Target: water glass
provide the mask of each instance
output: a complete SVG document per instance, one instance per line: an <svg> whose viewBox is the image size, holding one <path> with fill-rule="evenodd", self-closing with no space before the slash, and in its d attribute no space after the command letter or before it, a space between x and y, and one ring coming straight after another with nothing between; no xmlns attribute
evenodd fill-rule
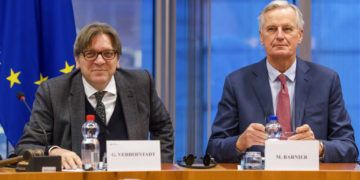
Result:
<svg viewBox="0 0 360 180"><path fill-rule="evenodd" d="M99 166L98 169L101 170L105 170L106 172L107 168L107 160L106 151L104 154L101 162L99 162Z"/></svg>
<svg viewBox="0 0 360 180"><path fill-rule="evenodd" d="M244 169L261 169L263 168L262 163L262 161L261 152L257 152L251 151L250 152L246 152L245 156L244 157Z"/></svg>

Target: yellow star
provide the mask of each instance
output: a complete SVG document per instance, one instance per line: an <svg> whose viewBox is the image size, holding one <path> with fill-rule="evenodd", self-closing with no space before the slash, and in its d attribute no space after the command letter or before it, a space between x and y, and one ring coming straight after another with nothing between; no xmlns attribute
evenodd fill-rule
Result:
<svg viewBox="0 0 360 180"><path fill-rule="evenodd" d="M21 72L20 71L16 73L14 73L14 72L11 67L10 77L9 75L6 79L10 81L10 88L12 88L14 84L14 83L21 84L21 83L18 78L18 76L19 76Z"/></svg>
<svg viewBox="0 0 360 180"><path fill-rule="evenodd" d="M75 65L69 66L70 65L66 62L68 61L65 61L65 68L64 68L59 71L65 74L69 73L73 70L74 66Z"/></svg>
<svg viewBox="0 0 360 180"><path fill-rule="evenodd" d="M37 81L33 83L39 85L47 80L48 80L48 76L45 77L44 78L40 72L40 79Z"/></svg>

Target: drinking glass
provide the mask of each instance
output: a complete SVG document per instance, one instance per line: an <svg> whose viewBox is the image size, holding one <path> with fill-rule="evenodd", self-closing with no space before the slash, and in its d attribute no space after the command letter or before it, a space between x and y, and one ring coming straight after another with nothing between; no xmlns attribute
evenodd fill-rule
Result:
<svg viewBox="0 0 360 180"><path fill-rule="evenodd" d="M244 169L262 169L263 165L262 167L262 161L261 152L249 151L251 152L246 152L245 156L244 157Z"/></svg>

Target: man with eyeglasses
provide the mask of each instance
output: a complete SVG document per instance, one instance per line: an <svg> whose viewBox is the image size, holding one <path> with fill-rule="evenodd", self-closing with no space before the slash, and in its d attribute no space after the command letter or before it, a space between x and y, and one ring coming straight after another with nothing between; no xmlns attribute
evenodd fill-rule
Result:
<svg viewBox="0 0 360 180"><path fill-rule="evenodd" d="M81 127L85 120L86 114L96 114L95 121L99 124L100 130L99 137L101 158L106 151L106 140L144 140L148 139L161 140L161 162L172 162L173 156L173 129L169 114L158 96L151 76L147 71L139 70L126 70L120 68L119 59L122 52L119 36L113 28L103 23L93 23L84 27L77 36L74 46L74 53L77 70L70 73L47 81L41 84L36 94L31 117L29 122L24 129L24 134L16 146L16 153L21 154L27 149L43 148L47 154L61 156L63 168L68 169L82 168L82 163L80 157L81 151L80 147L82 139ZM43 128L46 132L47 138L44 138Z"/></svg>

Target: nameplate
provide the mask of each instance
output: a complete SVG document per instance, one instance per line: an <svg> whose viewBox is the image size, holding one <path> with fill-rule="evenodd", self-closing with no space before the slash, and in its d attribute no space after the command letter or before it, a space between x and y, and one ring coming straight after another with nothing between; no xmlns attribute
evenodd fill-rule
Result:
<svg viewBox="0 0 360 180"><path fill-rule="evenodd" d="M159 140L148 141L150 140L135 140L137 141L129 140L123 141L106 141L107 151L107 171L142 171L161 170L161 163L160 144Z"/></svg>
<svg viewBox="0 0 360 180"><path fill-rule="evenodd" d="M265 140L265 170L319 170L319 141L315 140Z"/></svg>

